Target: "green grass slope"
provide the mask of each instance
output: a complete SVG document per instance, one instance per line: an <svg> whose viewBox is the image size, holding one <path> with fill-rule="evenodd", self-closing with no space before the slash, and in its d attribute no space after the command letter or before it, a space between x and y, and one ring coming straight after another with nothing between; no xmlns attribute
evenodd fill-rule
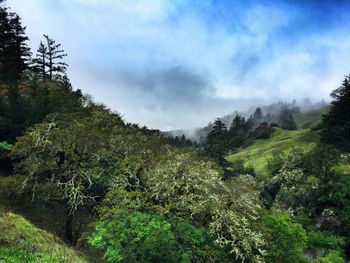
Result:
<svg viewBox="0 0 350 263"><path fill-rule="evenodd" d="M246 148L239 149L237 153L227 156L227 161L233 162L236 160L243 159L246 165L252 166L256 172L258 176L268 176L268 161L277 155L282 154L287 154L293 147L297 147L305 151L309 150L316 145L319 139L319 135L317 131L310 131L310 129L303 129L294 131L290 131L284 130L277 128L272 134L270 138L266 139L258 139L251 145Z"/></svg>
<svg viewBox="0 0 350 263"><path fill-rule="evenodd" d="M0 263L81 263L88 262L85 258L80 255L78 251L74 250L64 243L60 238L49 232L41 229L33 224L22 216L17 213L16 204L15 199L10 197L11 193L20 186L22 178L12 176L4 177L0 176ZM43 210L39 216L44 217L52 218L56 216L56 221L59 220L57 215L55 215L53 211ZM32 208L32 214L41 212ZM51 223L55 223L55 219L50 219Z"/></svg>
<svg viewBox="0 0 350 263"><path fill-rule="evenodd" d="M293 118L297 125L298 129L312 128L316 126L321 123L323 115L328 113L330 108L331 107L327 106L326 107L316 110L308 112L301 113L297 113L293 114Z"/></svg>
<svg viewBox="0 0 350 263"><path fill-rule="evenodd" d="M84 259L77 255L75 251L68 247L59 239L53 235L45 231L39 229L33 225L21 216L11 213L0 213L0 262L23 263L27 262L58 263L64 262L66 263L73 262L80 263L87 262Z"/></svg>

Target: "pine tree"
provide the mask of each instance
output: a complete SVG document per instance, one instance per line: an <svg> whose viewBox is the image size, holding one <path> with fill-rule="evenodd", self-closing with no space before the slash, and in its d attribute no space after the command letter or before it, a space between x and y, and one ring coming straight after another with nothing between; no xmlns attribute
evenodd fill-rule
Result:
<svg viewBox="0 0 350 263"><path fill-rule="evenodd" d="M64 50L60 49L61 45L62 44L56 44L56 42L47 35L43 35L46 39L47 43L47 49L48 67L49 79L51 80L55 78L60 77L65 74L68 65L64 62L60 61L68 55L64 53Z"/></svg>
<svg viewBox="0 0 350 263"><path fill-rule="evenodd" d="M324 142L335 145L346 150L350 150L350 90L350 75L345 77L345 78L341 86L337 89L332 92L331 97L335 100L331 102L332 108L328 114L324 116L323 121L323 127L321 139Z"/></svg>
<svg viewBox="0 0 350 263"><path fill-rule="evenodd" d="M289 130L296 130L297 128L297 126L289 109L285 108L281 110L278 120L278 123L282 129Z"/></svg>
<svg viewBox="0 0 350 263"><path fill-rule="evenodd" d="M225 159L225 155L227 151L228 147L228 143L227 139L228 139L227 129L224 123L218 118L214 123L213 129L209 132L205 146L205 150L207 154L215 160L222 166L224 166L226 162Z"/></svg>
<svg viewBox="0 0 350 263"><path fill-rule="evenodd" d="M21 19L16 13L8 12L8 8L3 5L4 1L0 1L0 80L8 84L12 84L16 83L19 79L24 70L28 68L31 55L30 49L27 45L28 38L25 33L26 28L22 26Z"/></svg>
<svg viewBox="0 0 350 263"><path fill-rule="evenodd" d="M37 50L36 58L33 61L34 65L34 69L40 76L43 81L47 80L47 74L46 67L47 63L46 60L47 48L41 41Z"/></svg>
<svg viewBox="0 0 350 263"><path fill-rule="evenodd" d="M25 34L26 27L22 27L21 22L21 18L17 14L12 17L10 21L10 25L12 30L12 34L11 39L12 39L11 48L9 49L10 57L9 55L11 65L12 75L11 77L15 80L19 80L23 71L28 69L31 58L31 52L26 42L30 39Z"/></svg>
<svg viewBox="0 0 350 263"><path fill-rule="evenodd" d="M230 134L234 136L235 135L240 132L240 130L244 129L245 123L245 118L237 114L233 120L230 127Z"/></svg>
<svg viewBox="0 0 350 263"><path fill-rule="evenodd" d="M246 126L247 124L244 117L237 114L233 120L229 131L229 136L230 136L229 140L229 144L232 148L236 148L241 146L246 138L249 131Z"/></svg>
<svg viewBox="0 0 350 263"><path fill-rule="evenodd" d="M257 107L253 115L253 116L255 120L260 121L262 118L263 117L262 110L259 106L258 109Z"/></svg>
<svg viewBox="0 0 350 263"><path fill-rule="evenodd" d="M36 57L34 60L34 67L40 75L44 81L47 80L54 80L62 82L63 79L67 83L66 71L68 66L65 62L61 61L68 55L61 49L61 44L56 44L56 41L52 39L47 35L43 34L47 43L40 42L39 48L38 48Z"/></svg>

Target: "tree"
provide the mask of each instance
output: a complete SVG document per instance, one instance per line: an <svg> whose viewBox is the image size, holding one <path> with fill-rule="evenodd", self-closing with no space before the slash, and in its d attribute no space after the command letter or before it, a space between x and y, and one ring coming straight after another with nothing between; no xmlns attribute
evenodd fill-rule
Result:
<svg viewBox="0 0 350 263"><path fill-rule="evenodd" d="M346 150L350 150L350 110L349 112L350 104L350 75L345 77L345 78L342 84L339 88L335 90L331 93L331 97L333 98L331 110L328 114L324 116L322 125L323 127L321 138L323 142L336 145L336 146Z"/></svg>
<svg viewBox="0 0 350 263"><path fill-rule="evenodd" d="M61 44L56 44L55 40L51 39L49 36L44 34L45 40L46 38L46 43L40 42L39 48L38 48L36 57L33 62L34 62L34 67L39 74L41 75L43 80L60 80L65 79L66 71L68 65L64 62L61 61L67 56L61 48Z"/></svg>
<svg viewBox="0 0 350 263"><path fill-rule="evenodd" d="M299 223L293 223L288 213L277 213L269 215L264 218L265 225L269 228L270 232L270 237L268 245L269 247L267 259L267 262L274 263L278 263L283 262L287 263L304 262L308 262L303 254L307 244L307 239L306 232Z"/></svg>
<svg viewBox="0 0 350 263"><path fill-rule="evenodd" d="M253 117L256 121L260 121L261 120L263 116L262 110L259 106L257 109L256 107L255 113L254 111Z"/></svg>
<svg viewBox="0 0 350 263"><path fill-rule="evenodd" d="M233 136L237 135L237 134L242 132L242 130L245 130L245 125L246 123L245 118L237 114L233 120L230 127L229 132L230 130L230 135Z"/></svg>
<svg viewBox="0 0 350 263"><path fill-rule="evenodd" d="M45 122L36 125L34 129L28 132L23 136L19 138L13 148L12 154L12 158L18 161L16 164L16 171L24 177L23 190L29 189L33 193L33 197L37 196L64 204L66 211L65 236L68 241L73 242L76 238L73 234L73 226L77 209L86 204L92 202L97 195L96 191L101 170L99 164L102 161L99 154L108 144L109 133L113 131L112 127L115 126L114 130L118 130L123 124L119 116L111 114L102 109L97 109L87 116L80 114L55 114L47 118ZM44 187L44 196L40 191Z"/></svg>
<svg viewBox="0 0 350 263"><path fill-rule="evenodd" d="M15 141L16 137L23 132L26 126L26 118L28 115L28 104L25 99L21 96L19 87L16 84L9 89L6 99L7 101L7 111L3 113L8 120L8 122L5 128L5 132L6 138L2 138L11 142Z"/></svg>
<svg viewBox="0 0 350 263"><path fill-rule="evenodd" d="M47 74L46 67L47 63L46 60L47 48L41 41L37 50L36 58L34 60L33 58L34 66L34 70L39 73L40 77L44 82L47 78Z"/></svg>
<svg viewBox="0 0 350 263"><path fill-rule="evenodd" d="M224 123L218 118L214 123L214 125L212 129L209 133L207 137L207 141L205 145L205 150L207 154L215 160L222 166L226 163L225 157L225 153L226 155L228 145L227 140L228 136L226 127Z"/></svg>
<svg viewBox="0 0 350 263"><path fill-rule="evenodd" d="M12 81L16 81L20 79L21 75L24 70L28 69L31 57L31 52L26 42L30 39L25 34L26 27L22 27L21 22L21 18L16 14L11 17L10 24L12 31L12 40L8 52L8 63L11 64L7 66L12 70L10 71Z"/></svg>
<svg viewBox="0 0 350 263"><path fill-rule="evenodd" d="M8 84L15 84L19 80L21 75L24 70L28 68L29 63L31 55L30 49L27 45L28 38L25 33L26 28L21 25L21 18L17 14L8 11L8 9L4 6L0 6L0 80ZM1 1L0 4L3 2L5 1Z"/></svg>
<svg viewBox="0 0 350 263"><path fill-rule="evenodd" d="M53 78L57 78L62 75L60 74L65 74L68 65L62 61L56 62L56 60L61 60L68 55L64 53L64 50L60 49L61 45L62 44L56 44L56 42L47 35L43 35L46 39L47 43L47 52L48 64L47 62L49 76L49 80L52 80Z"/></svg>
<svg viewBox="0 0 350 263"><path fill-rule="evenodd" d="M258 221L260 209L259 202L259 196L253 179L249 176L239 176L223 182L220 170L215 163L201 159L194 153L177 149L176 151L168 146L161 153L144 164L144 168L140 168L138 173L128 172L128 177L116 176L99 211L105 211L104 215L113 215L114 211L125 209L132 211L151 212L166 216L170 215L191 221L195 224L206 227L216 243L226 251L232 262L235 257L252 262L261 262L263 252L264 237L260 231ZM197 262L215 262L217 256L213 253L208 259Z"/></svg>
<svg viewBox="0 0 350 263"><path fill-rule="evenodd" d="M285 108L283 109L282 109L279 115L278 122L278 123L282 129L289 130L296 130L297 128L296 124L291 113L289 109Z"/></svg>
<svg viewBox="0 0 350 263"><path fill-rule="evenodd" d="M249 131L246 123L245 118L237 114L233 120L230 128L228 133L229 133L230 146L235 147L240 147L243 143L246 138Z"/></svg>
<svg viewBox="0 0 350 263"><path fill-rule="evenodd" d="M0 98L0 140L5 140L9 142L15 142L17 136L22 135L28 127L30 127L37 123L41 122L48 114L56 112L65 113L82 112L86 110L82 107L83 102L83 98L79 91L70 91L63 88L61 83L53 82L39 82L35 79L35 75L30 71L24 71L27 75L20 80L17 85L13 85L9 88L6 88L4 93Z"/></svg>
<svg viewBox="0 0 350 263"><path fill-rule="evenodd" d="M105 250L104 256L107 262L171 262L204 262L203 260L212 253L216 253L219 261L220 248L215 245L208 232L204 227L196 227L185 221L168 220L164 217L159 215L145 212L135 212L123 210L117 210L113 216L105 217L97 222L95 226L95 230L89 241L94 247ZM226 262L224 259L219 262Z"/></svg>

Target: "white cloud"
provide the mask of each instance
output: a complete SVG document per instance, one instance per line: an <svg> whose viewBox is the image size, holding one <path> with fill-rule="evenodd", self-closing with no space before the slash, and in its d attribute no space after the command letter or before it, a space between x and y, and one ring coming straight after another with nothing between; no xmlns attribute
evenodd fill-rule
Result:
<svg viewBox="0 0 350 263"><path fill-rule="evenodd" d="M157 0L108 0L104 1L90 0L8 0L8 4L23 17L23 23L27 25L32 47L37 47L43 33L47 33L63 45L68 54L69 73L75 87L92 94L96 99L121 112L130 120L156 128L173 127L177 128L203 125L214 117L258 100L267 101L282 98L293 99L308 96L319 99L326 98L331 90L336 88L347 72L350 59L350 37L347 23L325 32L301 36L295 27L297 39L288 36L285 31L296 19L299 11L288 6L264 5L259 4L245 7L242 3L236 7L240 16L232 17L233 22L229 24L210 18L206 18L204 12L197 12L190 2L182 0L173 1ZM179 101L180 107L150 107L150 103L157 103L167 105L165 98L149 92L145 95L145 89L140 82L136 88L127 87L124 72L132 72L136 76L153 76L150 72L161 71L178 65L206 77L215 90L206 90L206 99L192 98L195 102ZM165 91L170 87L174 89L173 85L161 86ZM203 8L210 9L207 1ZM198 92L202 92L203 87L198 87ZM189 112L191 105L197 105Z"/></svg>

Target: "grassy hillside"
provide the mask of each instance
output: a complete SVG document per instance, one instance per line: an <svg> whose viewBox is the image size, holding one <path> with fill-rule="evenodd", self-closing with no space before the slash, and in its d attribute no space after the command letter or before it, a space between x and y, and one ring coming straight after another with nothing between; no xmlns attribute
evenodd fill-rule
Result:
<svg viewBox="0 0 350 263"><path fill-rule="evenodd" d="M68 247L59 239L53 235L45 231L39 229L33 225L21 216L8 212L6 213L0 212L0 262L22 263L29 262L57 263L66 262L66 263L73 262L80 263L87 262L83 258L76 254L76 252Z"/></svg>
<svg viewBox="0 0 350 263"><path fill-rule="evenodd" d="M322 119L322 115L327 114L330 108L329 106L316 110L312 111L303 113L297 113L293 114L293 117L297 125L298 129L312 128L316 126L320 123Z"/></svg>
<svg viewBox="0 0 350 263"><path fill-rule="evenodd" d="M274 156L280 154L286 154L294 147L298 147L306 151L314 147L316 143L319 139L319 134L315 131L310 131L310 129L303 129L294 131L290 131L284 130L278 128L272 134L270 138L266 139L258 139L251 145L246 148L241 148L237 153L229 155L227 159L232 162L236 160L243 159L247 165L252 166L259 175L264 176L268 175L267 165L269 160Z"/></svg>
<svg viewBox="0 0 350 263"><path fill-rule="evenodd" d="M21 179L15 176L4 177L0 176L0 262L19 263L39 263L43 262L52 263L76 263L89 262L74 250L68 247L62 240L52 233L56 233L57 228L56 224L60 224L62 220L59 211L53 209L43 209L43 206L37 206L29 200L18 200L11 195L18 187L21 183ZM20 213L24 215L32 221L25 219ZM39 225L50 231L41 229L38 226ZM35 226L32 222L35 222Z"/></svg>

